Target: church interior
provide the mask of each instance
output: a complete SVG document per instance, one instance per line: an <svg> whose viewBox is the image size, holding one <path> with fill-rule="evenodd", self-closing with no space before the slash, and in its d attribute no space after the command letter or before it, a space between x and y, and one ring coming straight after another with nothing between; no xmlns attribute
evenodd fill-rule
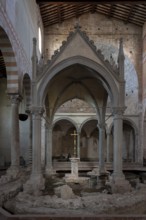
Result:
<svg viewBox="0 0 146 220"><path fill-rule="evenodd" d="M20 214L22 219L26 219L29 214L51 215L51 219L59 219L58 216L98 218L97 214L120 214L120 215L129 213L133 214L146 215L146 120L146 8L146 3L142 1L126 1L122 3L118 1L62 2L42 0L0 0L0 145L0 219L6 219L5 215L12 216ZM106 210L100 203L98 209L96 205L101 199L103 205L106 197L108 204L115 200L112 207L106 206ZM118 205L118 197L123 201L127 201L126 205L122 207L122 202ZM94 207L91 213L87 199ZM132 199L135 195L135 204Z"/></svg>

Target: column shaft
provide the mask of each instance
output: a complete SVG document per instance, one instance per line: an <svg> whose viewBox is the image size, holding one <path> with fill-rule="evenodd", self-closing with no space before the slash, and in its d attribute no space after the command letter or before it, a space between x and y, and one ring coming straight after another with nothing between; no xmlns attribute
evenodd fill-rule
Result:
<svg viewBox="0 0 146 220"><path fill-rule="evenodd" d="M46 172L47 174L51 174L52 168L52 126L50 125L46 125Z"/></svg>
<svg viewBox="0 0 146 220"><path fill-rule="evenodd" d="M78 133L77 138L77 158L80 158L80 133Z"/></svg>
<svg viewBox="0 0 146 220"><path fill-rule="evenodd" d="M42 109L38 107L37 109L37 107L32 111L33 121L33 135L32 142L33 146L32 159L32 175L40 175L41 173L41 119Z"/></svg>
<svg viewBox="0 0 146 220"><path fill-rule="evenodd" d="M107 133L107 156L106 159L107 157L107 162L110 162L110 133Z"/></svg>
<svg viewBox="0 0 146 220"><path fill-rule="evenodd" d="M104 125L100 125L99 130L99 170L100 174L105 173L105 169L106 171L105 166L105 129Z"/></svg>
<svg viewBox="0 0 146 220"><path fill-rule="evenodd" d="M33 125L32 120L32 115L33 114L29 113L29 153L28 158L29 156L28 160L29 158L29 164L32 164L32 129Z"/></svg>
<svg viewBox="0 0 146 220"><path fill-rule="evenodd" d="M122 111L116 111L114 114L114 173L113 173L115 181L116 179L118 180L119 178L119 180L124 178L124 175L122 171L122 152L123 136L123 115Z"/></svg>
<svg viewBox="0 0 146 220"><path fill-rule="evenodd" d="M13 169L17 169L19 168L20 160L20 150L19 133L19 116L18 112L20 97L19 95L12 95L11 98L12 113L11 130L11 168Z"/></svg>

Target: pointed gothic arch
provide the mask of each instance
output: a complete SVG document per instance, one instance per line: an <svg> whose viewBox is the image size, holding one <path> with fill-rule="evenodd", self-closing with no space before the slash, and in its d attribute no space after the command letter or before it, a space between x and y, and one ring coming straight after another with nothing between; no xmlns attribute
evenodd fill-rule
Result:
<svg viewBox="0 0 146 220"><path fill-rule="evenodd" d="M40 81L38 88L38 103L39 105L43 105L45 97L46 97L48 86L50 81L62 70L72 65L76 64L80 64L94 71L91 74L100 81L106 90L109 94L113 106L118 106L119 102L119 93L118 88L114 80L113 79L105 69L99 64L92 60L88 58L79 56L74 56L76 57L71 57L67 59L62 61L49 70L46 71Z"/></svg>

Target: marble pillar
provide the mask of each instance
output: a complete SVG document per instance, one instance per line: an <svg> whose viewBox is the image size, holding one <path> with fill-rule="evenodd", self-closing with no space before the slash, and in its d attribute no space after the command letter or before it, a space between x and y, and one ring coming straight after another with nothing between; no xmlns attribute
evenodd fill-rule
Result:
<svg viewBox="0 0 146 220"><path fill-rule="evenodd" d="M32 136L32 145L33 149L32 154L32 170L30 178L24 185L23 187L25 192L30 193L36 195L40 195L42 190L44 189L44 184L45 182L42 174L41 165L41 117L43 112L43 108L35 106L37 107L34 107L34 106L31 108L32 118L33 131Z"/></svg>
<svg viewBox="0 0 146 220"><path fill-rule="evenodd" d="M112 182L111 186L113 194L114 193L123 193L129 191L131 191L131 186L129 182L129 181L126 180L124 174L122 170L122 153L123 135L123 108L115 108L113 109L114 117L114 162L113 167Z"/></svg>
<svg viewBox="0 0 146 220"><path fill-rule="evenodd" d="M80 158L80 133L78 131L77 138L77 158L81 159Z"/></svg>
<svg viewBox="0 0 146 220"><path fill-rule="evenodd" d="M46 175L51 175L55 172L53 172L52 159L52 128L51 124L46 123L46 166L45 171Z"/></svg>
<svg viewBox="0 0 146 220"><path fill-rule="evenodd" d="M20 149L19 132L19 103L21 100L21 99L20 95L16 94L12 95L10 95L11 105L11 124L11 165L9 169L7 170L7 174L9 174L15 176L19 173L20 163Z"/></svg>
<svg viewBox="0 0 146 220"><path fill-rule="evenodd" d="M110 161L110 134L111 133L107 132L107 153L106 158L108 164Z"/></svg>
<svg viewBox="0 0 146 220"><path fill-rule="evenodd" d="M100 174L104 174L106 172L105 163L105 124L99 124L99 172Z"/></svg>
<svg viewBox="0 0 146 220"><path fill-rule="evenodd" d="M32 174L30 175L34 176L36 175L40 175L42 174L41 169L41 117L43 110L43 109L39 107L35 107L32 109L32 113L33 129L32 141L33 145L32 160Z"/></svg>
<svg viewBox="0 0 146 220"><path fill-rule="evenodd" d="M27 110L26 112L29 116L29 144L28 159L28 165L32 165L32 115L30 111L31 110Z"/></svg>
<svg viewBox="0 0 146 220"><path fill-rule="evenodd" d="M120 108L114 108L114 139L114 165L113 163L114 170L113 175L115 182L117 180L125 179L122 169L122 152L123 136L123 110Z"/></svg>
<svg viewBox="0 0 146 220"><path fill-rule="evenodd" d="M33 165L32 164L32 126L33 128L32 123L32 114L29 115L30 125L29 123L30 127L29 130L30 128L29 139L29 164Z"/></svg>

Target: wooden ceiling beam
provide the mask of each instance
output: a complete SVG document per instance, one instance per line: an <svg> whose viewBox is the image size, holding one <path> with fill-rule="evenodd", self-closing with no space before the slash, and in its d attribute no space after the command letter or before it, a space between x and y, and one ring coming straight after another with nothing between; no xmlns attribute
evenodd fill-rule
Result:
<svg viewBox="0 0 146 220"><path fill-rule="evenodd" d="M96 11L96 9L97 5L95 4L91 4L91 13L95 13Z"/></svg>
<svg viewBox="0 0 146 220"><path fill-rule="evenodd" d="M133 15L134 17L135 11L135 6L133 5L130 10L129 12L126 20L125 23L126 25L131 19Z"/></svg>
<svg viewBox="0 0 146 220"><path fill-rule="evenodd" d="M133 4L127 4L128 1L126 1L126 4L120 4L119 1L116 1L116 4L109 2L111 3L105 3L105 1L102 1L102 4L97 2L96 1L94 5L91 0L90 4L88 1L85 5L83 2L74 3L76 2L59 2L59 4L55 2L52 2L55 4L51 4L51 2L47 3L48 2L39 4L41 14L44 25L45 26L47 25L47 21L49 25L53 24L50 22L57 23L61 23L61 22L70 18L74 17L78 18L80 16L85 13L92 13L97 12L98 8L98 12L110 18L111 17L121 20L126 23L134 23L137 25L141 25L142 26L146 19L146 4L139 4L139 0L137 3Z"/></svg>
<svg viewBox="0 0 146 220"><path fill-rule="evenodd" d="M85 0L81 1L82 0L78 1L77 0L75 1L69 1L63 2L65 1L60 2L62 1L59 1L55 0L57 1L42 0L36 0L36 3L39 4L45 3L52 4L66 4L64 3L69 4L82 4L80 3L87 4L100 4L107 3L111 4L111 1L112 0L95 0L97 1L93 0L89 1L90 0L86 1ZM113 4L136 4L136 3L143 4L145 3L145 1L129 0L130 1L124 0L114 0L116 1L112 1Z"/></svg>
<svg viewBox="0 0 146 220"><path fill-rule="evenodd" d="M59 4L57 7L58 14L57 12L58 16L58 22L61 23L62 21L61 10L61 6Z"/></svg>
<svg viewBox="0 0 146 220"><path fill-rule="evenodd" d="M113 17L113 16L115 9L115 5L113 4L111 4L110 10L108 16L109 18Z"/></svg>

